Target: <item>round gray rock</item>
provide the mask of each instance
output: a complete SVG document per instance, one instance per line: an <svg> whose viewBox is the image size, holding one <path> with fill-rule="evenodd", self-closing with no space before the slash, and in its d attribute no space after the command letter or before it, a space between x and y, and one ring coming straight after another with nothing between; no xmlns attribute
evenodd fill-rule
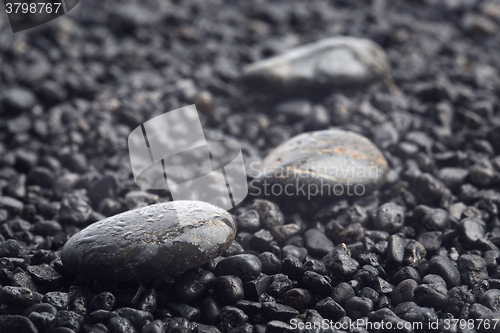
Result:
<svg viewBox="0 0 500 333"><path fill-rule="evenodd" d="M260 166L260 173L257 178L260 183L261 189L266 195L274 195L299 196L362 195L382 186L386 179L388 171L387 161L381 152L371 141L357 133L335 129L303 133L283 143L269 153ZM278 189L275 184L279 184Z"/></svg>
<svg viewBox="0 0 500 333"><path fill-rule="evenodd" d="M279 92L286 94L306 93L321 90L330 91L335 88L342 88L350 86L365 85L381 78L389 69L388 57L382 48L371 40L351 37L332 37L294 48L281 55L256 62L244 68L243 78L251 87L261 90Z"/></svg>
<svg viewBox="0 0 500 333"><path fill-rule="evenodd" d="M230 214L223 209L201 201L175 201L152 205L125 212L94 223L71 237L64 246L61 253L61 259L64 265L69 271L89 279L120 281L127 281L152 279L160 276L182 271L199 266L220 255L233 241L236 231L236 226Z"/></svg>

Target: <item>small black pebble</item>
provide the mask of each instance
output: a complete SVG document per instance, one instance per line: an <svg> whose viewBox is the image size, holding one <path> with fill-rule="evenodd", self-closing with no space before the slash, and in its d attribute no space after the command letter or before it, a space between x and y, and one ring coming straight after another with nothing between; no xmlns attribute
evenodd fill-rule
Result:
<svg viewBox="0 0 500 333"><path fill-rule="evenodd" d="M313 296L310 291L306 289L298 288L293 288L285 293L284 298L285 303L293 308L298 309L304 308L312 304L314 300Z"/></svg>
<svg viewBox="0 0 500 333"><path fill-rule="evenodd" d="M470 305L476 303L476 300L473 294L469 290L466 286L456 286L449 290L448 295L449 301L448 299L448 304L446 309L452 314L457 317L459 316L465 304L469 304Z"/></svg>
<svg viewBox="0 0 500 333"><path fill-rule="evenodd" d="M263 303L263 307L267 315L268 315L270 319L275 320L280 320L285 321L291 318L292 317L299 315L298 311L292 307L287 305L269 302L265 302L267 303Z"/></svg>
<svg viewBox="0 0 500 333"><path fill-rule="evenodd" d="M397 264L398 265L402 263L403 262L404 254L404 243L402 238L396 235L392 235L389 239L387 247L387 252L386 257L388 262Z"/></svg>
<svg viewBox="0 0 500 333"><path fill-rule="evenodd" d="M104 292L97 294L92 300L89 305L89 311L102 310L104 310L111 311L116 303L116 298L112 293L108 292Z"/></svg>
<svg viewBox="0 0 500 333"><path fill-rule="evenodd" d="M441 276L445 280L448 287L454 287L460 285L460 272L452 261L446 257L442 256L434 256L428 263L428 267L427 272L436 274Z"/></svg>
<svg viewBox="0 0 500 333"><path fill-rule="evenodd" d="M229 275L234 275L240 277L244 281L248 281L254 279L259 276L262 270L262 264L257 256L250 254L241 254L226 258L220 261L215 268L214 272L216 276Z"/></svg>
<svg viewBox="0 0 500 333"><path fill-rule="evenodd" d="M23 316L17 315L9 315L3 322L0 326L1 332L10 332L15 333L13 332L32 333L38 333L38 330L34 324L27 318Z"/></svg>
<svg viewBox="0 0 500 333"><path fill-rule="evenodd" d="M440 284L424 284L426 283L420 285L415 289L414 294L414 299L417 304L421 306L428 307L432 307L436 309L442 309L447 304L448 300L448 291L444 285Z"/></svg>
<svg viewBox="0 0 500 333"><path fill-rule="evenodd" d="M283 215L280 210L278 205L274 203L267 200L255 199L249 207L251 209L255 209L258 213L260 218L260 222L263 228L270 230L274 227L284 224L284 219Z"/></svg>
<svg viewBox="0 0 500 333"><path fill-rule="evenodd" d="M179 277L173 289L173 293L179 301L187 304L194 305L198 303L212 287L216 278L212 272L200 269L193 269L186 272Z"/></svg>
<svg viewBox="0 0 500 333"><path fill-rule="evenodd" d="M167 304L166 308L174 315L183 317L190 321L199 321L201 318L201 312L198 308L182 303L175 302L171 302ZM152 320L154 318L152 318L148 320ZM134 324L135 327L139 327L137 326ZM142 325L139 326L142 327Z"/></svg>
<svg viewBox="0 0 500 333"><path fill-rule="evenodd" d="M217 301L211 297L207 297L200 301L200 308L202 315L202 320L203 322L208 324L213 325L218 323L220 319L220 311L221 309Z"/></svg>
<svg viewBox="0 0 500 333"><path fill-rule="evenodd" d="M232 304L244 297L244 290L242 281L238 276L220 276L215 280L214 285L214 291L216 296L218 300L221 304Z"/></svg>
<svg viewBox="0 0 500 333"><path fill-rule="evenodd" d="M258 255L258 257L262 264L262 273L269 275L276 274L280 272L281 270L281 262L278 257L274 254L270 252L264 252Z"/></svg>
<svg viewBox="0 0 500 333"><path fill-rule="evenodd" d="M220 319L223 321L228 322L231 326L235 327L241 325L248 320L248 316L240 309L232 306L224 306L221 310L220 315Z"/></svg>
<svg viewBox="0 0 500 333"><path fill-rule="evenodd" d="M373 310L373 301L367 298L354 296L347 300L343 306L348 316L353 319L358 319L363 317Z"/></svg>
<svg viewBox="0 0 500 333"><path fill-rule="evenodd" d="M111 333L137 333L137 331L128 319L121 317L114 317L112 318L111 318L108 326L109 326Z"/></svg>
<svg viewBox="0 0 500 333"><path fill-rule="evenodd" d="M244 211L241 215L240 214L236 220L238 231L246 231L252 233L260 229L261 227L260 221L259 219L259 215L257 211L253 209L252 209Z"/></svg>
<svg viewBox="0 0 500 333"><path fill-rule="evenodd" d="M250 243L249 244L251 248L257 251L261 252L268 251L271 247L271 243L274 239L272 235L268 230L262 229L254 233L250 239Z"/></svg>
<svg viewBox="0 0 500 333"><path fill-rule="evenodd" d="M317 229L310 229L305 232L304 237L306 247L309 253L320 258L331 252L334 248L334 244L324 233Z"/></svg>
<svg viewBox="0 0 500 333"><path fill-rule="evenodd" d="M302 276L304 270L302 262L296 257L292 256L294 257L289 257L284 259L282 262L282 269L283 273L287 275L291 278L297 280L299 280Z"/></svg>
<svg viewBox="0 0 500 333"><path fill-rule="evenodd" d="M273 280L273 277L262 274L262 275L255 279L247 282L244 285L244 292L247 298L253 300L259 300L263 295L267 295L266 293Z"/></svg>
<svg viewBox="0 0 500 333"><path fill-rule="evenodd" d="M151 313L131 308L126 307L122 307L117 309L112 312L120 317L127 318L137 330L140 330L144 325L146 323L153 320L153 317ZM184 310L184 307L179 306L180 310ZM183 314L188 315L187 309Z"/></svg>
<svg viewBox="0 0 500 333"><path fill-rule="evenodd" d="M395 306L401 303L411 301L413 300L414 296L415 289L417 288L418 284L415 280L411 279L407 279L400 282L394 289L392 296L392 304Z"/></svg>
<svg viewBox="0 0 500 333"><path fill-rule="evenodd" d="M285 258L289 258L293 257L298 258L301 262L304 261L308 254L308 252L306 248L293 245L285 245L282 249L282 257Z"/></svg>
<svg viewBox="0 0 500 333"><path fill-rule="evenodd" d="M418 272L415 268L409 266L405 266L400 269L394 274L393 279L393 283L397 284L402 281L408 279L412 279L419 283L421 282L421 278L419 273Z"/></svg>
<svg viewBox="0 0 500 333"><path fill-rule="evenodd" d="M483 222L475 218L466 218L461 221L460 226L460 232L462 241L464 242L466 246L473 246L476 241L484 237L485 233L485 227Z"/></svg>
<svg viewBox="0 0 500 333"><path fill-rule="evenodd" d="M345 282L340 282L334 289L332 295L333 300L334 300L341 305L343 305L347 299L351 298L351 297L355 296L355 292L350 284L349 284Z"/></svg>
<svg viewBox="0 0 500 333"><path fill-rule="evenodd" d="M345 251L336 249L324 258L325 263L328 268L334 274L342 278L347 278L353 275L359 268L359 263L354 259L349 256Z"/></svg>
<svg viewBox="0 0 500 333"><path fill-rule="evenodd" d="M277 274L275 275L274 275L272 283L268 286L267 292L274 297L283 298L285 294L288 290L292 289L292 281L286 275L282 274Z"/></svg>
<svg viewBox="0 0 500 333"><path fill-rule="evenodd" d="M336 320L343 316L345 316L346 313L343 307L330 297L326 297L318 302L317 304L316 302L316 308L319 313L324 317L329 319Z"/></svg>
<svg viewBox="0 0 500 333"><path fill-rule="evenodd" d="M479 303L487 307L491 310L495 312L500 312L500 290L496 289L492 289L487 291L479 298Z"/></svg>
<svg viewBox="0 0 500 333"><path fill-rule="evenodd" d="M322 275L312 271L307 271L303 274L302 281L304 286L320 296L325 295L331 295L333 290L331 284L331 280L328 278Z"/></svg>
<svg viewBox="0 0 500 333"><path fill-rule="evenodd" d="M488 274L485 260L481 256L470 254L462 254L458 259L458 269L461 273L462 281L466 283L468 286L472 286L484 280L488 280Z"/></svg>
<svg viewBox="0 0 500 333"><path fill-rule="evenodd" d="M440 208L436 208L428 212L422 219L422 223L427 230L432 231L445 231L449 228L450 224L450 220L448 212Z"/></svg>
<svg viewBox="0 0 500 333"><path fill-rule="evenodd" d="M290 325L282 321L275 320L271 320L273 321L268 322L266 328L265 333L282 333L289 332L292 328Z"/></svg>
<svg viewBox="0 0 500 333"><path fill-rule="evenodd" d="M155 320L146 325L142 328L141 333L165 333L163 322L160 320Z"/></svg>
<svg viewBox="0 0 500 333"><path fill-rule="evenodd" d="M390 202L383 205L379 208L377 216L375 220L374 225L375 229L385 231L391 233L397 232L403 227L405 219L405 213L403 207L400 206L394 203Z"/></svg>

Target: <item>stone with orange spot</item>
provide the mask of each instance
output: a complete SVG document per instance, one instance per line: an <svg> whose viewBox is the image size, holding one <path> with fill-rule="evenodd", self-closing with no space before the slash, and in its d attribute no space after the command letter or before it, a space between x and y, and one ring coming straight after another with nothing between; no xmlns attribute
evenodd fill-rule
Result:
<svg viewBox="0 0 500 333"><path fill-rule="evenodd" d="M370 193L384 184L388 174L388 164L382 152L368 139L356 133L337 129L326 130L304 133L290 139L272 150L262 162L257 180L259 187L264 195L293 197L340 196L357 196Z"/></svg>

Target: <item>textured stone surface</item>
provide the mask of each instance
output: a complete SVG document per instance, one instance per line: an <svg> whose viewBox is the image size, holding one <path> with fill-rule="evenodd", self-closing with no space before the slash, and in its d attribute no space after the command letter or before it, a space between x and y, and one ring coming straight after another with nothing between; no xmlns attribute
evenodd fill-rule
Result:
<svg viewBox="0 0 500 333"><path fill-rule="evenodd" d="M324 39L313 43L294 48L280 55L251 64L244 69L244 80L252 87L263 89L265 88L288 94L301 91L301 93L320 90L330 91L335 88L343 88L354 85L364 85L378 79L389 70L389 66L387 56L383 50L375 43L366 39L347 37L334 37Z"/></svg>
<svg viewBox="0 0 500 333"><path fill-rule="evenodd" d="M259 179L263 187L264 194L266 194L266 183L268 193L276 194L277 190L273 191L273 184L281 184L283 195L291 193L296 196L319 195L354 195L366 191L366 193L383 185L387 177L388 167L387 161L379 149L368 139L353 132L333 129L301 134L285 142L270 152L261 164L261 171Z"/></svg>
<svg viewBox="0 0 500 333"><path fill-rule="evenodd" d="M120 281L149 279L199 266L221 254L230 244L234 238L236 227L231 215L222 209L204 202L190 201L177 201L158 204L137 209L113 216L93 224L71 237L62 250L61 257L63 264L72 272L88 278Z"/></svg>

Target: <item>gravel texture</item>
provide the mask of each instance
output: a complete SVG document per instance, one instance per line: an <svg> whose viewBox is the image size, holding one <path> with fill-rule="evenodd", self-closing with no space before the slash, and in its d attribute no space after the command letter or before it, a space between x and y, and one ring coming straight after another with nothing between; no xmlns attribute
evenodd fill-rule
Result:
<svg viewBox="0 0 500 333"><path fill-rule="evenodd" d="M83 0L70 13L40 27L12 34L6 15L0 12L0 332L54 333L277 332L384 332L389 330L367 325L349 326L358 319L366 323L390 323L396 332L500 332L500 251L500 108L499 44L500 5L495 0L332 1L108 0ZM128 281L115 281L71 268L60 252L71 236L95 222L137 209L148 211L150 205L172 201L168 191L141 191L133 181L126 140L131 131L148 119L189 104L197 106L207 138L217 141L231 139L241 146L247 169L250 193L247 199L229 213L237 228L233 242L219 252L195 263L190 270L165 273L122 264ZM383 165L383 177L362 196L314 198L258 195L259 163L281 144L308 131L326 131L365 137ZM373 59L358 49L323 49L339 36L367 40ZM278 58L278 78L262 67L262 59ZM295 161L303 152L291 150L285 156ZM176 256L172 263L179 264L185 257ZM191 224L200 222L193 213Z"/></svg>

